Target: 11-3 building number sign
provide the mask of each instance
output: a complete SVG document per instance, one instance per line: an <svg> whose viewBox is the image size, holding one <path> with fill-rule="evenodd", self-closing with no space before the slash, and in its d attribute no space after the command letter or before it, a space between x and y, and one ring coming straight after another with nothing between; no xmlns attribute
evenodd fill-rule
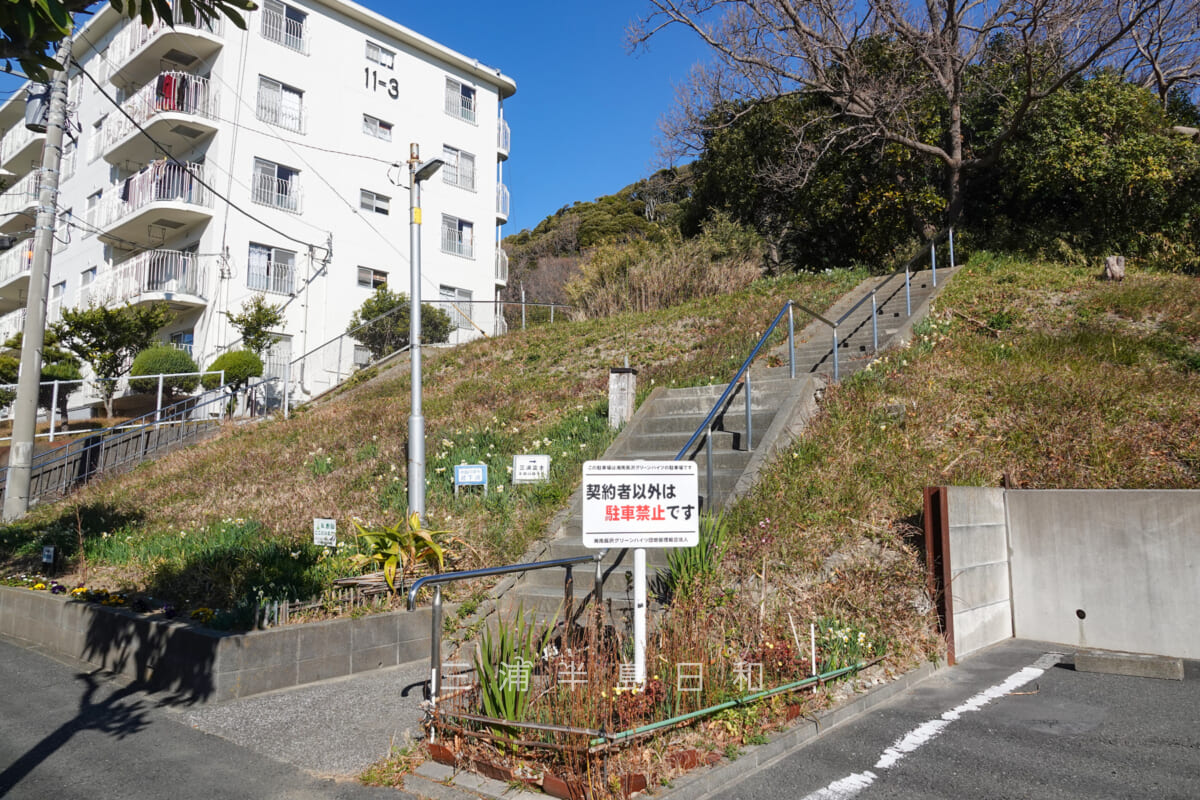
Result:
<svg viewBox="0 0 1200 800"><path fill-rule="evenodd" d="M380 79L378 75L378 71L369 67L365 67L365 88L374 91L386 90L388 96L394 99L398 99L399 95L399 85L396 77Z"/></svg>

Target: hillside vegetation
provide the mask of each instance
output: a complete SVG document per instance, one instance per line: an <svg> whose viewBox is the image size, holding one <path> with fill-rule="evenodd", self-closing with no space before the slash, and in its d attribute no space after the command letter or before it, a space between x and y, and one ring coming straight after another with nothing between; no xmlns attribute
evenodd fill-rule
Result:
<svg viewBox="0 0 1200 800"><path fill-rule="evenodd" d="M786 631L788 611L807 617L848 616L885 640L901 663L937 651L916 540L923 486L938 484L998 485L1003 478L1024 487L1198 488L1200 480L1200 284L1185 276L1135 271L1119 285L1096 280L1095 271L984 254L977 254L948 287L914 344L826 392L821 414L730 516L727 599L713 613L727 635L752 643L769 630ZM408 410L408 379L401 364L287 420L231 427L221 437L125 475L100 482L61 503L37 509L23 523L3 529L0 547L11 570L31 566L43 543L60 546L82 579L81 543L91 583L145 591L186 604L230 605L254 596L299 594L352 569L342 557L307 547L313 516L335 517L345 540L353 518L394 521L405 510L404 441ZM788 296L823 308L862 277L844 273L759 281L744 292L677 306L667 313L633 314L536 328L438 353L428 360L426 378L430 526L453 530L465 540L457 563L468 566L517 560L577 485L581 461L601 455L611 438L605 417L607 369L628 359L640 369L640 387L718 382L730 374L766 322ZM535 487L495 487L487 499L451 495L450 466L482 460L503 483L512 454L548 451L554 458L551 483ZM759 577L764 562L773 565L764 591Z"/></svg>

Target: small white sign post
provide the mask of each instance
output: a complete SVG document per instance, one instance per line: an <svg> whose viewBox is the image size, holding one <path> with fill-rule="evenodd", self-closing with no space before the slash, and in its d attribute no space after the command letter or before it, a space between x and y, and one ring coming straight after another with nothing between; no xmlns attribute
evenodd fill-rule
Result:
<svg viewBox="0 0 1200 800"><path fill-rule="evenodd" d="M520 484L542 483L549 480L550 464L551 460L549 455L541 455L527 454L527 455L513 455L512 480L513 485Z"/></svg>
<svg viewBox="0 0 1200 800"><path fill-rule="evenodd" d="M323 518L313 518L313 542L315 546L324 547L337 547L337 528L335 519Z"/></svg>
<svg viewBox="0 0 1200 800"><path fill-rule="evenodd" d="M457 498L460 487L476 486L482 487L484 496L488 495L488 469L486 464L462 464L454 466L454 493Z"/></svg>
<svg viewBox="0 0 1200 800"><path fill-rule="evenodd" d="M692 547L699 543L699 505L697 464L691 461L587 461L583 468L583 496L582 519L583 543L588 548L634 548L634 604L635 670L637 683L644 683L646 678L646 625L647 603L646 547Z"/></svg>

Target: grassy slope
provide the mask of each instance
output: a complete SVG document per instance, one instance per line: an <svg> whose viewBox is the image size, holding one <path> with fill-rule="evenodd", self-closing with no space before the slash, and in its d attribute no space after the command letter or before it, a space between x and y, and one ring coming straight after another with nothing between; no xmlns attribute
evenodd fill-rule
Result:
<svg viewBox="0 0 1200 800"><path fill-rule="evenodd" d="M427 506L434 527L453 528L472 544L468 562L504 563L519 556L575 487L583 460L600 455L611 439L605 419L608 369L628 362L641 369L639 386L706 383L729 375L788 296L824 307L862 277L842 274L761 282L743 293L700 300L663 312L584 322L561 322L449 350L426 350L424 390L429 485ZM91 563L123 562L111 579L143 585L165 556L164 537L186 559L199 530L236 517L257 520L269 535L297 543L310 539L313 516L337 518L342 539L352 534L351 517L390 522L406 509L405 446L410 389L405 360L394 369L285 420L235 427L213 441L175 454L123 476L101 481L62 503L35 510L23 524L0 531L0 556L33 557L42 543L55 543L69 556L77 549L76 509L81 509L84 545ZM546 452L555 457L551 484L454 500L450 487L451 467L459 462L488 462L495 481L503 482L513 453ZM204 601L223 602L218 590Z"/></svg>
<svg viewBox="0 0 1200 800"><path fill-rule="evenodd" d="M890 634L902 650L914 655L931 647L929 619L912 600L924 582L915 548L923 487L931 485L999 485L1005 473L1015 485L1032 488L1200 488L1200 282L1184 276L1135 273L1119 285L1096 281L1095 273L982 255L954 278L912 347L892 354L869 370L826 392L822 414L736 510L735 525L743 541L751 541L763 519L772 519L771 563L786 564L777 580L785 589L775 596L777 613L788 607L807 617L830 614L862 620Z"/></svg>
<svg viewBox="0 0 1200 800"><path fill-rule="evenodd" d="M888 637L901 662L937 651L915 543L923 486L939 484L997 485L1005 473L1018 485L1033 487L1199 487L1200 475L1200 284L1191 277L1134 273L1121 284L1099 283L1092 273L983 255L958 274L913 346L825 393L823 412L732 514L727 593L707 618L724 639L752 644L767 635L788 637L789 611L797 621L837 615ZM610 439L603 417L608 368L630 357L644 392L654 383L696 384L727 375L786 296L824 307L859 278L845 275L764 282L746 293L695 302L666 312L543 327L441 353L426 361L426 401L433 523L463 532L474 550L468 561L498 563L518 557L575 485L582 460L599 455ZM258 519L269 535L296 542L308 539L312 516L351 517L394 519L402 510L408 380L401 368L289 420L236 428L215 442L174 455L155 466L93 486L68 503L37 510L26 524L0 532L0 553L31 556L44 539L72 548L77 508L81 508L90 559L128 562L114 578L142 582L166 569L163 540L182 548L179 532L233 516ZM514 452L550 452L556 460L551 484L455 501L449 492L449 465L484 459L500 477ZM121 557L110 544L132 539ZM770 564L764 593L762 565Z"/></svg>

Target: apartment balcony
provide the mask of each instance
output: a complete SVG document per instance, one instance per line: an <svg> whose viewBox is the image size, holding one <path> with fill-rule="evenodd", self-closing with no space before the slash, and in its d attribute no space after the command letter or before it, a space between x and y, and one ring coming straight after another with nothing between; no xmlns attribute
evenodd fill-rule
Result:
<svg viewBox="0 0 1200 800"><path fill-rule="evenodd" d="M511 131L509 126L503 118L497 119L497 152L499 160L503 161L508 159L511 145Z"/></svg>
<svg viewBox="0 0 1200 800"><path fill-rule="evenodd" d="M165 302L177 312L207 306L207 270L200 265L196 255L174 250L149 250L114 266L111 270L99 276L81 292L80 304L85 305L91 302L108 305L129 302L133 304L157 302Z"/></svg>
<svg viewBox="0 0 1200 800"><path fill-rule="evenodd" d="M25 240L8 250L0 254L0 313L9 312L24 306L26 302L33 259L33 247L32 240ZM5 340L0 339L0 345Z"/></svg>
<svg viewBox="0 0 1200 800"><path fill-rule="evenodd" d="M504 248L498 247L496 251L495 280L495 284L499 286L506 286L508 281L509 267L509 258Z"/></svg>
<svg viewBox="0 0 1200 800"><path fill-rule="evenodd" d="M137 20L132 20L115 36L108 49L108 60L119 67L122 79L136 85L146 83L160 72L164 61L186 67L190 67L210 58L223 46L224 19L220 16L207 21L199 19L192 23L185 22L177 12L174 28L158 19L149 27Z"/></svg>
<svg viewBox="0 0 1200 800"><path fill-rule="evenodd" d="M305 55L309 53L309 42L307 20L301 11L281 4L268 4L263 7L261 14L261 35L268 40Z"/></svg>
<svg viewBox="0 0 1200 800"><path fill-rule="evenodd" d="M268 206L292 213L298 214L302 212L302 197L299 184L295 177L283 178L259 172L253 175L251 196L254 203Z"/></svg>
<svg viewBox="0 0 1200 800"><path fill-rule="evenodd" d="M36 211L39 200L41 181L41 171L37 170L26 175L0 195L0 233L8 234L33 228L36 218Z"/></svg>
<svg viewBox="0 0 1200 800"><path fill-rule="evenodd" d="M163 241L167 236L181 233L186 229L208 221L212 216L212 195L200 181L205 179L205 167L200 164L188 164L187 169L172 162L159 161L126 180L106 187L100 205L89 212L89 219L100 231L99 240L114 244L152 246Z"/></svg>
<svg viewBox="0 0 1200 800"><path fill-rule="evenodd" d="M20 308L0 316L0 346L19 333L23 333L26 316L26 308Z"/></svg>
<svg viewBox="0 0 1200 800"><path fill-rule="evenodd" d="M216 132L218 111L217 94L208 79L184 72L167 71L159 74L122 105L126 114L112 113L108 115L102 133L101 151L105 159L112 164L131 163L149 163L159 155L158 147L141 134L130 117L152 137L172 152L186 150L204 137Z"/></svg>
<svg viewBox="0 0 1200 800"><path fill-rule="evenodd" d="M23 176L40 166L43 145L45 134L31 131L25 127L23 120L19 120L0 140L0 168L19 176Z"/></svg>
<svg viewBox="0 0 1200 800"><path fill-rule="evenodd" d="M496 201L496 216L497 224L504 224L508 219L510 212L511 199L509 190L503 183L497 184Z"/></svg>

